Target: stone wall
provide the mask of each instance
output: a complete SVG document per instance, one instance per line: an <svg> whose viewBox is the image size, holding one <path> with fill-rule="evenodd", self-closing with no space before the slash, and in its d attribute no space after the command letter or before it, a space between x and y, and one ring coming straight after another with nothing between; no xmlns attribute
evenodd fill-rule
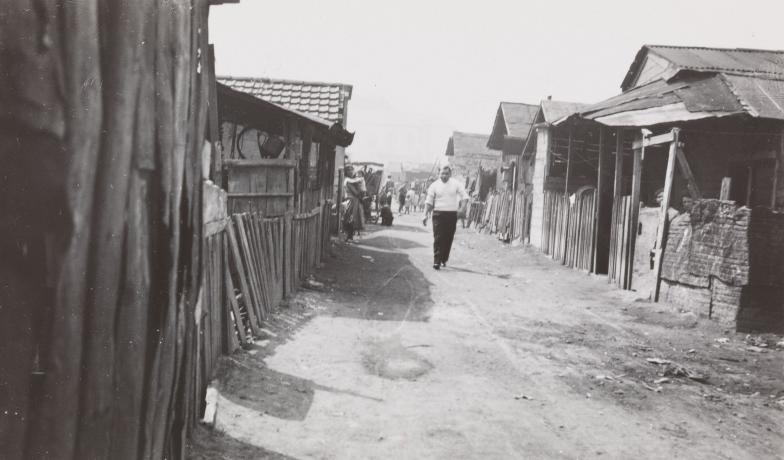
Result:
<svg viewBox="0 0 784 460"><path fill-rule="evenodd" d="M714 200L699 200L690 211L675 218L671 224L662 265L662 299L717 319L721 322L734 325L740 330L784 330L784 242L784 214L773 212L766 208L737 207L733 203Z"/></svg>

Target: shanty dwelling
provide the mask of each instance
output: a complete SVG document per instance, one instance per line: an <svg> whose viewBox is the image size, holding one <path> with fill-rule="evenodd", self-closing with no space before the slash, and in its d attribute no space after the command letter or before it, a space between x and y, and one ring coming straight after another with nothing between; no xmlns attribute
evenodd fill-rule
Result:
<svg viewBox="0 0 784 460"><path fill-rule="evenodd" d="M228 193L228 210L230 223L225 229L228 239L230 268L226 280L229 292L239 292L242 303L233 304L236 330L255 334L283 298L289 295L320 261L328 244L332 227L331 210L335 201L335 178L336 148L350 145L354 137L339 124L277 104L219 83L216 88L222 150L220 182Z"/></svg>
<svg viewBox="0 0 784 460"><path fill-rule="evenodd" d="M600 146L608 143L609 139L600 138L598 128L574 130L568 127L557 127L555 122L581 109L586 104L548 100L541 101L524 145L520 165L520 181L526 192L527 214L523 239L557 260L582 269L592 271L601 271L602 262L593 260L594 238L592 209L597 209L598 196L595 190L600 183L598 168ZM569 214L571 208L575 208L576 218L571 220L573 236L569 234ZM571 254L567 252L567 242L571 237L580 242L570 246ZM569 200L569 195L574 195L574 201Z"/></svg>
<svg viewBox="0 0 784 460"><path fill-rule="evenodd" d="M208 19L210 8L222 0L186 0L166 3L144 0L99 5L95 2L45 2L22 0L3 3L0 71L0 163L6 179L0 182L0 206L6 214L0 229L0 336L8 346L0 354L0 449L3 459L40 458L77 459L185 458L186 440L202 413L202 405L216 355L232 349L223 342L234 335L227 332L226 298L213 289L205 267L220 264L220 242L212 239L208 253L203 204L203 159L210 159L216 144L213 90L214 82ZM207 214L222 215L219 205Z"/></svg>
<svg viewBox="0 0 784 460"><path fill-rule="evenodd" d="M453 171L453 177L466 185L466 191L477 193L480 200L484 200L489 192L497 188L497 172L501 164L501 153L486 147L489 136L482 134L469 133L454 131L448 142L445 154L448 158L448 162Z"/></svg>
<svg viewBox="0 0 784 460"><path fill-rule="evenodd" d="M309 212L335 197L335 170L339 155L337 149L350 145L354 135L347 132L340 123L330 121L274 103L240 90L219 83L217 88L223 150L224 183L229 193L229 209L230 213L247 212L259 212L269 217L282 215L288 212Z"/></svg>
<svg viewBox="0 0 784 460"><path fill-rule="evenodd" d="M609 277L622 287L639 291L657 300L663 299L736 326L740 330L784 330L784 174L781 164L784 159L784 51L658 46L642 46L622 83L623 93L586 108L557 124L561 128L596 123L625 139L635 138L630 154L616 155L609 253ZM600 165L600 178L611 170ZM656 194L663 196L661 206L656 205Z"/></svg>
<svg viewBox="0 0 784 460"><path fill-rule="evenodd" d="M487 145L490 149L501 151L502 165L499 172L501 180L502 201L509 202L506 206L507 210L499 215L499 236L506 241L517 242L522 240L528 217L529 204L526 200L529 195L525 193L525 187L518 187L522 180L520 164L523 148L539 108L538 105L521 103L501 102L498 108L490 136Z"/></svg>
<svg viewBox="0 0 784 460"><path fill-rule="evenodd" d="M348 105L352 95L353 88L349 84L250 77L233 77L227 76L218 78L219 82L235 90L247 93L272 103L303 113L309 114L347 129L348 113ZM342 174L346 158L345 146L337 144L335 148L335 177L333 194L337 196L339 186L342 182Z"/></svg>

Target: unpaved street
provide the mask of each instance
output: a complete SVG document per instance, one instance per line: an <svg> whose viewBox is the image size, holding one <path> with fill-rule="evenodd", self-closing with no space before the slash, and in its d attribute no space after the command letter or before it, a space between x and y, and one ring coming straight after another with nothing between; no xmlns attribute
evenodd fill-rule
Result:
<svg viewBox="0 0 784 460"><path fill-rule="evenodd" d="M604 278L568 270L530 249L510 247L472 230L458 230L450 266L438 272L431 268L431 234L415 216L399 217L392 228L372 227L357 245L335 244L334 254L314 276L324 286L302 291L283 308L264 339L225 360L219 386L221 394L215 431L199 429L190 455L194 458L294 458L298 459L441 458L618 458L751 459L784 458L784 350L774 347L781 337L735 334L708 320L665 305L636 301L634 294L610 288Z"/></svg>

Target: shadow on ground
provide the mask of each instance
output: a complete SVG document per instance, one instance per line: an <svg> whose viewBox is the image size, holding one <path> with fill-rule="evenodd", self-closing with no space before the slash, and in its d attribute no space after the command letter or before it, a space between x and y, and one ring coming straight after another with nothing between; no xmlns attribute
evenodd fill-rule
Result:
<svg viewBox="0 0 784 460"><path fill-rule="evenodd" d="M359 246L368 246L376 248L388 250L393 249L406 250L416 248L423 248L426 246L408 239L380 235L378 236L374 236L370 238L363 239L356 244Z"/></svg>
<svg viewBox="0 0 784 460"><path fill-rule="evenodd" d="M390 321L425 321L429 319L433 304L430 289L431 284L420 270L413 265L408 255L400 251L423 246L408 239L387 236L373 232L358 245L337 242L333 247L333 257L326 260L325 266L313 275L325 284L330 291L333 306L328 313L335 316L359 319Z"/></svg>
<svg viewBox="0 0 784 460"><path fill-rule="evenodd" d="M313 277L324 284L323 290L302 290L294 297L286 300L266 322L264 334L244 350L222 358L218 374L220 395L235 404L268 416L291 421L304 421L313 403L316 390L343 394L375 401L380 399L352 391L320 385L312 381L276 371L267 367L264 360L302 328L316 315L329 315L349 318L388 321L428 321L433 304L429 283L422 272L415 267L404 250L423 246L408 239L385 235L386 227L372 226L360 245L336 242L331 249L331 256L325 258L323 265L313 273ZM290 457L242 442L217 432L200 427L194 434L189 451L189 459L231 458L286 459ZM414 378L429 370L429 363L415 358L415 353L405 350L391 354L386 347L380 354L387 358L382 365L370 359L367 364L380 373L389 373L388 378ZM411 227L399 226L392 230L421 231Z"/></svg>
<svg viewBox="0 0 784 460"><path fill-rule="evenodd" d="M198 425L194 430L193 435L188 443L188 451L185 457L190 460L244 460L248 459L261 460L296 460L295 458L240 441L218 431L209 429Z"/></svg>

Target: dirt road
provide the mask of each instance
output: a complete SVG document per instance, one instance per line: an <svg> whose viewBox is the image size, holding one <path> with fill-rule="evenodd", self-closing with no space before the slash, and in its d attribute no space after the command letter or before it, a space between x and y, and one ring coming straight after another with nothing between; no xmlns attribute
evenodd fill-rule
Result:
<svg viewBox="0 0 784 460"><path fill-rule="evenodd" d="M438 272L431 268L431 235L414 216L406 216L390 229L375 227L356 245L339 244L315 278L324 284L324 290L305 290L288 304L268 329L274 334L226 360L221 381L216 432L199 429L191 454L193 458L399 459L614 458L755 459L784 457L784 351L774 345L782 338L731 333L710 320L663 305L635 301L634 294L610 288L604 278L566 269L530 249L507 247L490 236L459 229L449 267Z"/></svg>

